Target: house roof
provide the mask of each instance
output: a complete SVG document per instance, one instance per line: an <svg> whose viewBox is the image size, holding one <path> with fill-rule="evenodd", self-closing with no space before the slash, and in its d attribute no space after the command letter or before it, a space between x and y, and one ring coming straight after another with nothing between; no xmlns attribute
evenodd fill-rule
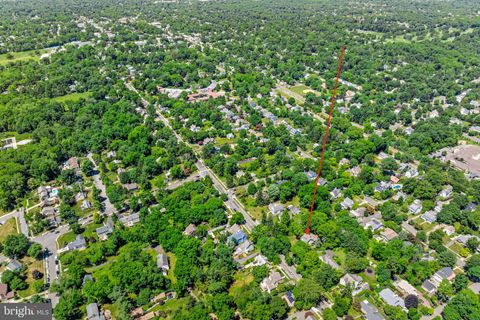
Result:
<svg viewBox="0 0 480 320"><path fill-rule="evenodd" d="M452 269L453 268L448 267L444 267L436 272L436 275L443 279L446 279L452 276L454 273Z"/></svg>
<svg viewBox="0 0 480 320"><path fill-rule="evenodd" d="M183 233L186 235L190 235L194 234L196 230L196 226L193 224L189 224L185 229Z"/></svg>
<svg viewBox="0 0 480 320"><path fill-rule="evenodd" d="M380 297L388 304L392 306L396 306L405 307L404 301L394 292L389 288L386 288L379 293Z"/></svg>
<svg viewBox="0 0 480 320"><path fill-rule="evenodd" d="M98 316L99 314L98 305L95 303L91 303L86 306L87 316L90 319L92 317Z"/></svg>
<svg viewBox="0 0 480 320"><path fill-rule="evenodd" d="M12 271L14 271L18 270L22 268L22 264L17 260L13 259L8 263L7 268L8 269Z"/></svg>
<svg viewBox="0 0 480 320"><path fill-rule="evenodd" d="M395 284L397 288L401 290L407 294L418 295L418 293L416 289L408 282L406 280L400 279L400 280L394 283Z"/></svg>
<svg viewBox="0 0 480 320"><path fill-rule="evenodd" d="M238 244L246 240L247 237L246 237L245 233L241 230L239 230L227 238L227 242L229 242L233 240Z"/></svg>
<svg viewBox="0 0 480 320"><path fill-rule="evenodd" d="M422 287L423 288L427 291L429 292L433 292L436 288L434 284L428 279L423 282Z"/></svg>
<svg viewBox="0 0 480 320"><path fill-rule="evenodd" d="M8 292L8 284L6 284L0 283L0 296L6 296Z"/></svg>
<svg viewBox="0 0 480 320"><path fill-rule="evenodd" d="M383 237L388 241L392 240L393 239L399 235L393 230L389 228L385 228L385 230L384 230L380 233L382 237Z"/></svg>
<svg viewBox="0 0 480 320"><path fill-rule="evenodd" d="M376 307L368 302L369 301L365 300L361 302L361 306L362 310L364 312L366 320L384 320L385 318L381 315Z"/></svg>
<svg viewBox="0 0 480 320"><path fill-rule="evenodd" d="M284 296L289 302L293 304L295 301L293 294L291 291L288 291Z"/></svg>
<svg viewBox="0 0 480 320"><path fill-rule="evenodd" d="M86 243L86 242L84 238L80 233L73 242L68 243L67 248L70 250L79 249L85 247Z"/></svg>
<svg viewBox="0 0 480 320"><path fill-rule="evenodd" d="M283 212L284 208L282 204L275 203L271 203L270 205L269 203L269 210L274 214L280 213Z"/></svg>
<svg viewBox="0 0 480 320"><path fill-rule="evenodd" d="M160 268L169 268L168 258L169 257L165 254L162 253L157 255L157 267Z"/></svg>

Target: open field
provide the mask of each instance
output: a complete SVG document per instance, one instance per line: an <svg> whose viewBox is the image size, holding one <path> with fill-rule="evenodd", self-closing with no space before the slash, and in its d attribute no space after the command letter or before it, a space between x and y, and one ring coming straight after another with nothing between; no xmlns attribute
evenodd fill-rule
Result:
<svg viewBox="0 0 480 320"><path fill-rule="evenodd" d="M34 50L19 52L15 52L11 53L3 54L0 55L0 65L5 65L11 62L15 62L33 60L39 61L42 54L50 52L50 51L54 49L43 49L39 50Z"/></svg>
<svg viewBox="0 0 480 320"><path fill-rule="evenodd" d="M15 234L18 233L16 221L16 218L12 218L8 220L1 226L0 227L0 242L4 241L7 236L11 234Z"/></svg>
<svg viewBox="0 0 480 320"><path fill-rule="evenodd" d="M91 93L89 92L84 92L82 93L74 93L62 96L59 96L52 99L53 100L57 102L64 103L68 101L77 102L81 99L85 99L91 96Z"/></svg>

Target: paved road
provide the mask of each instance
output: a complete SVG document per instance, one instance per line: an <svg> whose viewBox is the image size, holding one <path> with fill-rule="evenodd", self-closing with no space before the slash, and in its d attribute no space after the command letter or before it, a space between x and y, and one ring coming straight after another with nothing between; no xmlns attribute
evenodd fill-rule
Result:
<svg viewBox="0 0 480 320"><path fill-rule="evenodd" d="M229 208L234 211L242 213L246 222L245 225L246 229L250 232L255 226L259 224L257 221L253 220L251 216L247 212L244 207L240 202L232 191L228 189L213 171L205 165L201 159L200 155L197 153L192 145L184 140L173 128L170 124L168 119L157 109L157 114L159 119L171 130L178 141L183 143L189 146L196 155L199 160L196 163L197 170L200 172L206 172L210 177L212 181L215 188L221 193L227 194L228 198L224 203ZM140 95L140 97L144 106L148 106L149 102L141 96L136 88L134 88L132 84L127 82L125 84L128 89Z"/></svg>
<svg viewBox="0 0 480 320"><path fill-rule="evenodd" d="M94 173L92 176L93 181L96 187L96 188L100 190L100 196L102 197L104 206L104 211L103 213L109 216L113 214L116 211L114 207L107 196L105 186L102 181L99 173L97 164L95 162L91 153L90 152L87 156L90 161L94 164Z"/></svg>
<svg viewBox="0 0 480 320"><path fill-rule="evenodd" d="M31 239L32 242L36 242L42 245L43 248L47 250L45 254L45 281L50 284L59 277L59 266L55 262L56 258L58 254L57 241L58 237L66 233L70 230L68 223L60 226L53 230L46 232ZM90 223L93 221L92 215L90 215L79 219L79 224L84 225ZM58 297L53 293L49 293L48 296L52 301L54 307L58 301Z"/></svg>
<svg viewBox="0 0 480 320"><path fill-rule="evenodd" d="M18 220L20 228L20 232L24 234L28 239L29 236L29 232L28 225L25 219L25 210L24 208L20 208L18 211Z"/></svg>
<svg viewBox="0 0 480 320"><path fill-rule="evenodd" d="M2 225L7 221L12 218L16 218L18 222L18 225L20 229L21 230L17 230L22 233L26 236L29 237L29 233L28 224L27 224L24 216L25 212L25 208L20 208L4 215L0 216L0 224L3 224Z"/></svg>

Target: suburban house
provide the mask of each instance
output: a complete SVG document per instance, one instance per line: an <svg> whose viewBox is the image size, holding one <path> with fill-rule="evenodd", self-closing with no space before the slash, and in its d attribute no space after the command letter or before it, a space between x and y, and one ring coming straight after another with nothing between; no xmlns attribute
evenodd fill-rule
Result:
<svg viewBox="0 0 480 320"><path fill-rule="evenodd" d="M306 172L303 172L307 175L308 181L312 181L316 179L317 174L313 171L310 170Z"/></svg>
<svg viewBox="0 0 480 320"><path fill-rule="evenodd" d="M405 280L401 279L398 280L393 283L396 288L405 296L409 295L420 296L419 292L411 284Z"/></svg>
<svg viewBox="0 0 480 320"><path fill-rule="evenodd" d="M419 173L417 169L413 168L409 170L405 173L405 176L408 178L413 178L419 175Z"/></svg>
<svg viewBox="0 0 480 320"><path fill-rule="evenodd" d="M421 218L426 222L431 224L432 223L436 222L437 218L437 212L432 210L430 210L421 215Z"/></svg>
<svg viewBox="0 0 480 320"><path fill-rule="evenodd" d="M96 229L96 233L99 239L103 241L108 239L108 237L113 231L113 223L110 217L109 217L106 225L103 226Z"/></svg>
<svg viewBox="0 0 480 320"><path fill-rule="evenodd" d="M124 184L123 186L126 190L130 192L134 192L138 190L138 185L135 183L126 183L128 184Z"/></svg>
<svg viewBox="0 0 480 320"><path fill-rule="evenodd" d="M170 268L169 266L168 257L165 253L161 253L157 255L157 266L162 272L165 277L168 273Z"/></svg>
<svg viewBox="0 0 480 320"><path fill-rule="evenodd" d="M86 306L87 315L87 320L105 320L105 318L99 311L97 303L91 303Z"/></svg>
<svg viewBox="0 0 480 320"><path fill-rule="evenodd" d="M282 278L279 272L275 271L272 271L269 276L264 279L263 280L260 284L260 288L264 291L266 291L269 293L278 286Z"/></svg>
<svg viewBox="0 0 480 320"><path fill-rule="evenodd" d="M6 269L11 271L13 272L20 271L22 269L22 265L18 260L14 259L13 260L9 260L11 261L7 264Z"/></svg>
<svg viewBox="0 0 480 320"><path fill-rule="evenodd" d="M437 289L441 282L444 280L452 281L455 277L456 276L451 267L444 267L436 272L430 279L425 280L422 286L423 289L430 294L433 294Z"/></svg>
<svg viewBox="0 0 480 320"><path fill-rule="evenodd" d="M286 301L287 305L291 308L294 306L295 300L292 291L287 291L282 297L282 299Z"/></svg>
<svg viewBox="0 0 480 320"><path fill-rule="evenodd" d="M87 199L84 199L82 202L81 206L79 207L83 210L90 209L92 206L91 202Z"/></svg>
<svg viewBox="0 0 480 320"><path fill-rule="evenodd" d="M413 214L417 214L421 212L422 208L423 208L420 200L417 199L408 207L410 212Z"/></svg>
<svg viewBox="0 0 480 320"><path fill-rule="evenodd" d="M405 305L404 300L389 288L384 288L379 294L382 299L387 304L394 307L400 307L404 309Z"/></svg>
<svg viewBox="0 0 480 320"><path fill-rule="evenodd" d="M70 157L65 163L64 161L63 170L73 170L77 173L79 173L80 169L80 167L78 159L75 157Z"/></svg>
<svg viewBox="0 0 480 320"><path fill-rule="evenodd" d="M284 209L283 205L282 204L274 203L270 203L268 207L273 216L276 216L282 213Z"/></svg>
<svg viewBox="0 0 480 320"><path fill-rule="evenodd" d="M383 223L375 218L373 218L366 222L365 227L366 229L371 228L374 232L382 228L383 227Z"/></svg>
<svg viewBox="0 0 480 320"><path fill-rule="evenodd" d="M453 187L450 185L447 186L447 187L442 190L439 194L440 197L447 198L451 196L453 191Z"/></svg>
<svg viewBox="0 0 480 320"><path fill-rule="evenodd" d="M132 214L125 216L121 216L123 217L119 218L120 222L121 222L127 227L131 227L136 224L140 221L140 218L139 213L132 213Z"/></svg>
<svg viewBox="0 0 480 320"><path fill-rule="evenodd" d="M354 167L349 170L350 174L354 177L358 177L361 172L361 168L360 166L356 166Z"/></svg>
<svg viewBox="0 0 480 320"><path fill-rule="evenodd" d="M12 291L9 292L8 289L8 284L6 284L0 283L0 301L3 301L8 300L14 297L14 292Z"/></svg>
<svg viewBox="0 0 480 320"><path fill-rule="evenodd" d="M333 199L337 199L341 194L341 190L337 188L333 189L330 193L330 194Z"/></svg>
<svg viewBox="0 0 480 320"><path fill-rule="evenodd" d="M340 284L344 286L352 286L353 292L352 292L354 295L359 293L359 292L368 288L368 283L365 283L361 277L357 275L353 274L347 273L340 280Z"/></svg>
<svg viewBox="0 0 480 320"><path fill-rule="evenodd" d="M358 208L350 211L350 215L351 215L356 218L361 218L365 216L366 208L364 207L360 207Z"/></svg>
<svg viewBox="0 0 480 320"><path fill-rule="evenodd" d="M86 248L86 242L84 238L80 233L79 235L77 235L75 240L67 244L66 249L68 251L77 250L81 250Z"/></svg>
<svg viewBox="0 0 480 320"><path fill-rule="evenodd" d="M234 256L237 256L242 254L246 254L254 250L254 246L252 242L250 242L247 238L247 240L243 242L236 247L234 252Z"/></svg>
<svg viewBox="0 0 480 320"><path fill-rule="evenodd" d="M361 303L361 309L362 311L365 315L365 319L368 320L385 320L385 318L379 313L378 309L367 300L363 300Z"/></svg>
<svg viewBox="0 0 480 320"><path fill-rule="evenodd" d="M194 236L196 231L196 226L193 224L189 224L185 229L183 233L185 235L190 236Z"/></svg>
<svg viewBox="0 0 480 320"><path fill-rule="evenodd" d="M247 236L246 235L243 231L240 230L231 235L227 238L227 244L232 242L237 245L247 240Z"/></svg>
<svg viewBox="0 0 480 320"><path fill-rule="evenodd" d="M347 210L351 208L352 206L353 208L354 203L355 202L351 199L347 197L348 198L346 198L339 204L341 205L343 209Z"/></svg>
<svg viewBox="0 0 480 320"><path fill-rule="evenodd" d="M392 240L398 236L398 234L393 230L389 228L385 228L381 233L380 231L379 237L380 235L381 239L387 242Z"/></svg>
<svg viewBox="0 0 480 320"><path fill-rule="evenodd" d="M448 236L452 236L455 232L455 228L453 226L449 225L442 224L440 225L442 229Z"/></svg>
<svg viewBox="0 0 480 320"><path fill-rule="evenodd" d="M318 236L312 233L307 234L305 233L304 233L301 238L302 241L308 244L313 245L317 242L318 238Z"/></svg>
<svg viewBox="0 0 480 320"><path fill-rule="evenodd" d="M333 268L338 270L340 268L338 264L336 263L334 259L334 255L333 251L329 250L326 250L326 253L319 258L325 263L329 265Z"/></svg>

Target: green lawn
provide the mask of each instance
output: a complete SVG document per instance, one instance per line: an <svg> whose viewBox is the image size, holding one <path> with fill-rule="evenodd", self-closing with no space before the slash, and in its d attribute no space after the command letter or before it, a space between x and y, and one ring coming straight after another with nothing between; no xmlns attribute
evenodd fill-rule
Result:
<svg viewBox="0 0 480 320"><path fill-rule="evenodd" d="M8 219L1 227L0 225L0 242L1 242L9 235L18 233L16 222L16 218L10 218L12 219Z"/></svg>
<svg viewBox="0 0 480 320"><path fill-rule="evenodd" d="M52 49L41 49L39 50L34 50L19 52L13 52L10 54L14 57L9 57L9 54L1 54L0 57L0 65L5 65L11 62L25 61L30 60L34 60L39 61L41 55L48 52L54 50Z"/></svg>
<svg viewBox="0 0 480 320"><path fill-rule="evenodd" d="M254 279L252 274L248 272L243 271L239 271L234 275L235 281L230 288L229 291L232 294L237 290L243 287L245 287L249 285Z"/></svg>
<svg viewBox="0 0 480 320"><path fill-rule="evenodd" d="M149 310L149 312L154 312L161 311L165 312L168 316L167 319L173 319L172 314L173 313L178 310L186 309L186 305L189 299L190 298L186 297L184 298L174 299L166 301L163 305L158 305Z"/></svg>
<svg viewBox="0 0 480 320"><path fill-rule="evenodd" d="M21 261L23 265L27 266L27 270L25 271L26 277L27 275L26 282L28 284L28 288L24 290L20 291L17 292L19 296L23 297L27 297L32 295L36 293L33 287L33 283L38 280L36 280L32 277L32 273L34 270L38 270L44 274L45 274L43 260L36 260L30 257L26 257L21 260Z"/></svg>
<svg viewBox="0 0 480 320"><path fill-rule="evenodd" d="M317 91L305 85L301 84L297 85L296 85L289 88L292 92L299 94L303 96L307 96L305 95L310 92L316 94L314 95L318 95L321 94Z"/></svg>
<svg viewBox="0 0 480 320"><path fill-rule="evenodd" d="M76 236L74 232L72 231L70 231L60 236L57 241L59 249L65 247L66 244L74 240L75 240Z"/></svg>
<svg viewBox="0 0 480 320"><path fill-rule="evenodd" d="M24 133L20 134L16 132L4 132L0 133L0 140L6 139L8 138L15 137L18 143L20 140L30 139L32 135L31 133Z"/></svg>
<svg viewBox="0 0 480 320"><path fill-rule="evenodd" d="M169 259L170 268L168 273L167 277L172 283L172 284L176 283L176 278L174 274L174 270L176 261L176 258L174 254L170 252L168 252L167 255Z"/></svg>
<svg viewBox="0 0 480 320"><path fill-rule="evenodd" d="M91 93L89 92L84 92L82 93L74 93L62 96L56 97L51 100L53 100L57 102L64 103L68 101L77 102L81 99L85 99L91 96Z"/></svg>

